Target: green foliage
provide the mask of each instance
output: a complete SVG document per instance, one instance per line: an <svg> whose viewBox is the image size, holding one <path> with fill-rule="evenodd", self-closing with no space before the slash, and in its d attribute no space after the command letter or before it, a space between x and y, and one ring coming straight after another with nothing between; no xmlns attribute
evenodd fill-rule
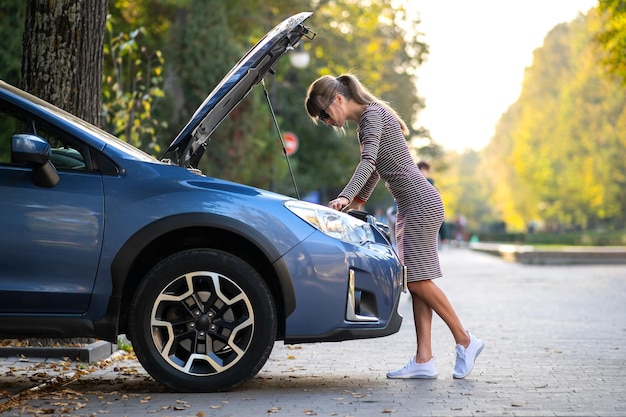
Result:
<svg viewBox="0 0 626 417"><path fill-rule="evenodd" d="M132 344L126 337L125 335L119 335L117 339L117 345L119 350L122 350L131 353L135 352L134 351Z"/></svg>
<svg viewBox="0 0 626 417"><path fill-rule="evenodd" d="M359 158L359 152L353 129L345 136L337 136L332 129L313 125L304 112L303 102L307 86L318 76L329 73L354 72L376 94L389 101L411 126L423 102L416 92L414 74L427 52L427 46L418 40L420 33L413 31L420 21L388 0L372 0L367 7L355 0L324 1L294 0L275 0L271 2L259 2L254 0L212 1L187 0L116 0L111 3L111 12L122 31L130 33L134 28L143 27L142 40L151 49L163 50L165 61L164 74L166 78L165 97L153 106L153 117L169 122L167 129L157 127L157 134L163 147L177 134L211 90L243 54L270 29L284 18L301 11L313 11L314 15L306 24L318 34L313 41L305 40L302 45L311 55L310 65L304 69L292 68L287 56L276 65L276 74L266 76L267 87L276 111L281 130L294 132L300 139L300 148L291 160L301 195L319 189L324 200L336 193L349 178ZM220 126L213 135L201 167L205 173L294 195L293 187L277 134L274 130L260 85L246 99ZM422 137L427 132L421 128L415 128L412 137Z"/></svg>
<svg viewBox="0 0 626 417"><path fill-rule="evenodd" d="M436 168L432 173L435 180L435 185L438 189L444 202L447 221L453 221L458 215L467 218L469 230L478 230L498 220L489 204L488 183L488 176L482 167L481 155L474 151L467 151L461 154L455 153L448 153L444 159L447 168L444 175L438 175Z"/></svg>
<svg viewBox="0 0 626 417"><path fill-rule="evenodd" d="M609 71L613 75L619 79L622 85L626 85L626 0L600 0L598 8L603 15L605 23L596 35L596 40L600 47L602 55L601 62Z"/></svg>
<svg viewBox="0 0 626 417"><path fill-rule="evenodd" d="M2 46L0 49L0 79L5 81L13 85L18 86L20 81L20 71L22 51L22 35L24 30L25 8L25 2L22 0L3 0L0 6L0 37L2 40Z"/></svg>
<svg viewBox="0 0 626 417"><path fill-rule="evenodd" d="M491 142L484 153L485 165L491 174L492 203L513 230L524 230L527 223L536 222L542 228L553 230L564 230L622 228L626 222L626 177L623 171L623 156L626 150L626 140L622 134L626 125L626 95L616 80L608 77L603 73L593 36L604 23L593 8L587 16L581 16L569 23L558 25L547 36L542 47L535 51L533 65L527 69L521 95L518 100L504 115Z"/></svg>
<svg viewBox="0 0 626 417"><path fill-rule="evenodd" d="M143 31L142 27L129 33L121 32L114 34L114 19L109 15L107 19L107 40L104 47L104 55L107 63L103 77L103 102L102 107L104 128L123 140L156 156L161 151L157 138L157 128L166 127L166 122L159 122L152 114L153 105L158 98L164 96L161 86L163 82L163 70L164 60L160 51L152 52L140 44L140 36Z"/></svg>
<svg viewBox="0 0 626 417"><path fill-rule="evenodd" d="M167 93L180 96L179 103L171 107L170 118L172 125L182 128L205 98L252 44L239 44L236 37L231 30L226 11L229 6L222 2L215 2L209 8L205 1L193 0L187 7L179 9L176 21L171 28L169 41L165 50L170 64L168 68L173 81ZM258 88L243 101L221 124L212 137L200 167L205 174L268 188L270 182L272 159L269 150L268 134L270 126L267 112L262 102L263 96Z"/></svg>
<svg viewBox="0 0 626 417"><path fill-rule="evenodd" d="M359 151L353 126L348 129L346 136L339 136L330 128L323 126L314 126L307 118L302 105L306 88L316 77L328 74L337 75L348 72L354 74L376 95L390 102L411 127L419 111L423 106L423 101L416 92L414 71L421 64L427 51L427 46L418 40L419 32L410 33L402 28L416 28L419 22L413 15L406 14L400 6L392 6L390 1L372 1L364 8L362 2L351 0L330 2L321 2L315 7L313 16L308 24L318 34L313 41L304 43L311 56L311 64L306 69L298 71L288 68L289 62L283 62L277 73L278 82L287 82L289 90L284 93L279 91L280 100L288 101L288 106L281 106L289 130L296 131L300 139L300 149L294 158L297 167L296 176L304 192L314 189L320 190L322 202L327 201L339 192L352 173L359 159ZM371 200L373 205L386 205L389 193L379 186ZM414 129L412 137L424 136L425 129ZM283 74L295 74L290 77Z"/></svg>
<svg viewBox="0 0 626 417"><path fill-rule="evenodd" d="M151 50L162 50L167 38L171 25L175 18L178 7L182 7L188 4L190 0L109 0L109 12L113 17L116 23L117 30L130 33L137 28L145 28L142 42L145 47Z"/></svg>
<svg viewBox="0 0 626 417"><path fill-rule="evenodd" d="M0 79L7 82L12 85L19 86L20 80L20 69L22 52L21 48L25 7L23 0L4 0L0 6L0 37L3 41L0 50ZM0 141L0 160L9 160L10 146L10 141ZM5 120L0 119L0 131L5 132L9 132L14 128ZM16 25L16 21L22 23Z"/></svg>

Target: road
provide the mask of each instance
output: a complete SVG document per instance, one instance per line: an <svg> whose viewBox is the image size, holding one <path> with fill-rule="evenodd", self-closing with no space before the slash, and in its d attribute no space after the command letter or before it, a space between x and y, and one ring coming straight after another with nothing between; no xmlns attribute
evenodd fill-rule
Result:
<svg viewBox="0 0 626 417"><path fill-rule="evenodd" d="M185 394L169 392L151 379L133 358L107 361L99 368L80 372L80 364L68 361L9 358L0 360L0 390L4 395L0 407L3 417L45 414L59 416L268 416L412 416L625 416L626 409L626 265L550 266L524 265L505 261L497 257L460 248L445 248L440 252L444 277L436 282L445 290L466 327L485 341L486 346L472 374L463 381L451 378L454 359L454 342L444 323L435 316L433 327L433 346L439 377L434 380L387 380L385 371L402 366L415 351L414 333L409 296L403 295L399 310L405 318L400 333L383 338L347 342L288 346L278 342L267 364L253 380L232 392L209 394ZM65 375L67 383L49 382L58 375Z"/></svg>

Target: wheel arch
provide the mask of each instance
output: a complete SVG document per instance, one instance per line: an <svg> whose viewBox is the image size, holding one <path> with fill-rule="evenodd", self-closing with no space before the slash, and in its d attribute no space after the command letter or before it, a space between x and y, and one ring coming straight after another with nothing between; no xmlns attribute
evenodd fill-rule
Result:
<svg viewBox="0 0 626 417"><path fill-rule="evenodd" d="M194 215L187 213L160 220L142 229L126 242L116 256L112 264L112 295L106 316L111 317L110 313L118 312L117 327L119 333L125 333L128 328L128 316L131 299L141 280L156 263L172 254L188 249L197 248L212 248L225 251L241 258L258 271L270 289L276 306L278 317L277 339L284 339L286 318L295 308L295 291L288 270L280 260L280 255L268 239L256 230L231 218L201 213Z"/></svg>

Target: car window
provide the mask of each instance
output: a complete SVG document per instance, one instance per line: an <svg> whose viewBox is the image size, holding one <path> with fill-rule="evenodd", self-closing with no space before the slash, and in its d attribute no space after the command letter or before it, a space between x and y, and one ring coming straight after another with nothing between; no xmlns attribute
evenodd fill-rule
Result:
<svg viewBox="0 0 626 417"><path fill-rule="evenodd" d="M86 170L90 169L91 165L88 158L89 153L87 148L81 145L66 134L55 130L53 127L44 125L43 123L34 121L3 108L0 108L0 164L17 165L11 161L11 137L16 134L34 134L46 140L50 144L51 150L51 161L57 170Z"/></svg>

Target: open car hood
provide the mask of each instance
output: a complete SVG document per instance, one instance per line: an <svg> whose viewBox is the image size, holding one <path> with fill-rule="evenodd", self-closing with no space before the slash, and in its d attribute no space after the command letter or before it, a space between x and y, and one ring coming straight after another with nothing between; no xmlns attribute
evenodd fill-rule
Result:
<svg viewBox="0 0 626 417"><path fill-rule="evenodd" d="M302 12L284 20L264 36L253 48L248 51L212 91L196 111L190 120L169 146L165 153L175 152L178 165L188 167L196 168L205 148L205 143L221 122L269 72L277 61L297 44L302 37L312 32L301 24L311 16L312 12Z"/></svg>

